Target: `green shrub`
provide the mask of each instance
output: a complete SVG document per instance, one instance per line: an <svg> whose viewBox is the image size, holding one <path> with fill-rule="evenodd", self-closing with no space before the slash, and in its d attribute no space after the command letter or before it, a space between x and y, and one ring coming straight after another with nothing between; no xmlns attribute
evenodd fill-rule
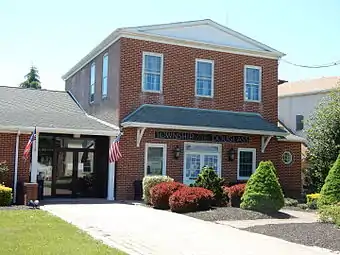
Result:
<svg viewBox="0 0 340 255"><path fill-rule="evenodd" d="M324 206L319 209L319 217L322 222L334 223L338 226L340 227L340 206L335 205L332 205L328 206Z"/></svg>
<svg viewBox="0 0 340 255"><path fill-rule="evenodd" d="M144 199L145 203L150 204L151 202L151 196L150 192L151 188L155 186L157 184L164 182L171 182L175 180L167 176L160 176L156 175L154 176L145 176L143 179L143 185L142 183L143 189L143 201Z"/></svg>
<svg viewBox="0 0 340 255"><path fill-rule="evenodd" d="M285 206L296 207L297 207L298 203L298 200L290 198L284 198L284 202Z"/></svg>
<svg viewBox="0 0 340 255"><path fill-rule="evenodd" d="M0 184L0 206L7 206L11 205L12 201L12 189L8 187L4 187L6 186Z"/></svg>
<svg viewBox="0 0 340 255"><path fill-rule="evenodd" d="M197 187L201 187L209 190L213 192L214 196L214 199L213 204L215 205L219 205L223 204L227 201L227 197L224 192L223 188L223 184L224 180L218 176L216 172L213 168L209 167L203 167L202 171L199 173L198 177L192 186Z"/></svg>
<svg viewBox="0 0 340 255"><path fill-rule="evenodd" d="M241 199L241 203L240 208L252 210L268 213L276 212L281 209L284 205L284 199L282 190L275 173L274 165L269 161L262 161L259 165L254 174L253 173L247 183L245 191Z"/></svg>
<svg viewBox="0 0 340 255"><path fill-rule="evenodd" d="M6 161L2 161L4 162L0 162L0 184L3 184L3 181L4 183L8 175L9 169L7 164Z"/></svg>
<svg viewBox="0 0 340 255"><path fill-rule="evenodd" d="M314 193L316 194L310 194L306 195L307 201L307 205L309 209L317 209L318 207L318 201L320 198L320 194L318 193Z"/></svg>
<svg viewBox="0 0 340 255"><path fill-rule="evenodd" d="M340 202L340 153L337 159L330 170L325 180L325 182L322 188L320 193L320 197L318 201L318 207L320 208L321 206L328 205L336 204L336 203Z"/></svg>

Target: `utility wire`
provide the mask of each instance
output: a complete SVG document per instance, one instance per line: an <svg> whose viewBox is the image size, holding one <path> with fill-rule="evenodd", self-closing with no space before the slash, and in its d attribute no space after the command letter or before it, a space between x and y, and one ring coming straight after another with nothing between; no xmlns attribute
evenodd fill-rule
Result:
<svg viewBox="0 0 340 255"><path fill-rule="evenodd" d="M302 65L293 63L284 59L281 59L281 61L285 62L285 63L299 67L308 68L323 68L330 67L338 65L340 65L340 60L333 62L325 64L317 65Z"/></svg>

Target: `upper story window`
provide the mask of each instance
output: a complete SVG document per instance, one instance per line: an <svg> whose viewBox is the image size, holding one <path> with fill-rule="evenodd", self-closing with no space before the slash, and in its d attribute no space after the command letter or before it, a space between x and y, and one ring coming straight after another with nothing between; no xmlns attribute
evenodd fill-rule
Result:
<svg viewBox="0 0 340 255"><path fill-rule="evenodd" d="M148 92L155 92L160 93L162 92L163 66L163 56L162 54L152 53L143 52L143 56L142 85L142 90Z"/></svg>
<svg viewBox="0 0 340 255"><path fill-rule="evenodd" d="M107 96L108 77L108 53L106 53L103 57L103 62L102 79L102 98L106 98Z"/></svg>
<svg viewBox="0 0 340 255"><path fill-rule="evenodd" d="M255 66L245 66L245 72L244 76L245 86L245 100L248 101L258 102L261 101L261 67Z"/></svg>
<svg viewBox="0 0 340 255"><path fill-rule="evenodd" d="M90 77L90 103L94 102L95 90L95 78L96 68L95 63L93 63L91 64Z"/></svg>
<svg viewBox="0 0 340 255"><path fill-rule="evenodd" d="M214 76L214 62L211 60L204 60L196 59L196 71L195 92L196 96L205 97L213 97L214 89Z"/></svg>
<svg viewBox="0 0 340 255"><path fill-rule="evenodd" d="M296 131L299 131L304 129L304 116L299 114L297 115L296 116Z"/></svg>

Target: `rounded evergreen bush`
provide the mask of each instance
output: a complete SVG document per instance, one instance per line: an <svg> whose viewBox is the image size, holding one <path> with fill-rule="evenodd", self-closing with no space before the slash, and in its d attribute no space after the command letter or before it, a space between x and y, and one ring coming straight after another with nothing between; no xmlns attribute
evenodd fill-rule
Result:
<svg viewBox="0 0 340 255"><path fill-rule="evenodd" d="M214 195L213 204L218 206L222 205L227 202L227 197L224 192L223 188L223 184L224 180L218 176L215 170L211 167L206 166L204 167L203 167L197 178L192 186L195 187L201 187L209 190L213 192Z"/></svg>
<svg viewBox="0 0 340 255"><path fill-rule="evenodd" d="M317 202L319 208L325 205L330 205L337 204L340 200L340 153L337 159L330 170L325 180L325 182L322 188L320 193L320 197Z"/></svg>
<svg viewBox="0 0 340 255"><path fill-rule="evenodd" d="M259 165L254 174L253 173L247 183L245 191L241 199L241 203L240 208L245 209L252 210L267 213L272 213L276 212L281 209L284 205L284 198L282 190L276 175L276 171L272 162L268 161L262 161Z"/></svg>

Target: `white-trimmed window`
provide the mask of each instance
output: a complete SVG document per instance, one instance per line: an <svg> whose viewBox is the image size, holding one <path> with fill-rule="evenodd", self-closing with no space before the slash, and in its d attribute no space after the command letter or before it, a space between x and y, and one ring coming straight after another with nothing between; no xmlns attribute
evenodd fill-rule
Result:
<svg viewBox="0 0 340 255"><path fill-rule="evenodd" d="M195 143L186 142L184 145L184 165L183 182L188 185L194 182L200 172L204 166L208 166L213 168L217 172L218 176L221 176L221 154L222 148L220 144Z"/></svg>
<svg viewBox="0 0 340 255"><path fill-rule="evenodd" d="M146 143L145 148L145 175L165 175L166 173L166 159L167 149L166 144L148 143Z"/></svg>
<svg viewBox="0 0 340 255"><path fill-rule="evenodd" d="M214 91L214 61L210 60L198 59L196 59L195 74L195 92L196 96L205 97L213 97Z"/></svg>
<svg viewBox="0 0 340 255"><path fill-rule="evenodd" d="M261 101L261 78L262 72L261 67L255 66L250 66L246 65L245 67L244 80L245 100L248 101L258 102Z"/></svg>
<svg viewBox="0 0 340 255"><path fill-rule="evenodd" d="M291 164L293 160L293 156L291 152L289 151L285 151L282 155L282 160L285 165L287 165Z"/></svg>
<svg viewBox="0 0 340 255"><path fill-rule="evenodd" d="M102 98L106 98L107 96L108 79L108 53L106 53L103 57L103 62L102 79Z"/></svg>
<svg viewBox="0 0 340 255"><path fill-rule="evenodd" d="M256 169L256 149L254 148L238 148L238 157L237 176L238 180L248 180L252 173L254 173Z"/></svg>
<svg viewBox="0 0 340 255"><path fill-rule="evenodd" d="M142 90L146 92L153 92L160 93L162 92L163 68L163 56L162 54L154 53L143 52L142 81Z"/></svg>
<svg viewBox="0 0 340 255"><path fill-rule="evenodd" d="M91 65L90 74L90 103L94 102L95 92L95 79L96 67L94 61Z"/></svg>

